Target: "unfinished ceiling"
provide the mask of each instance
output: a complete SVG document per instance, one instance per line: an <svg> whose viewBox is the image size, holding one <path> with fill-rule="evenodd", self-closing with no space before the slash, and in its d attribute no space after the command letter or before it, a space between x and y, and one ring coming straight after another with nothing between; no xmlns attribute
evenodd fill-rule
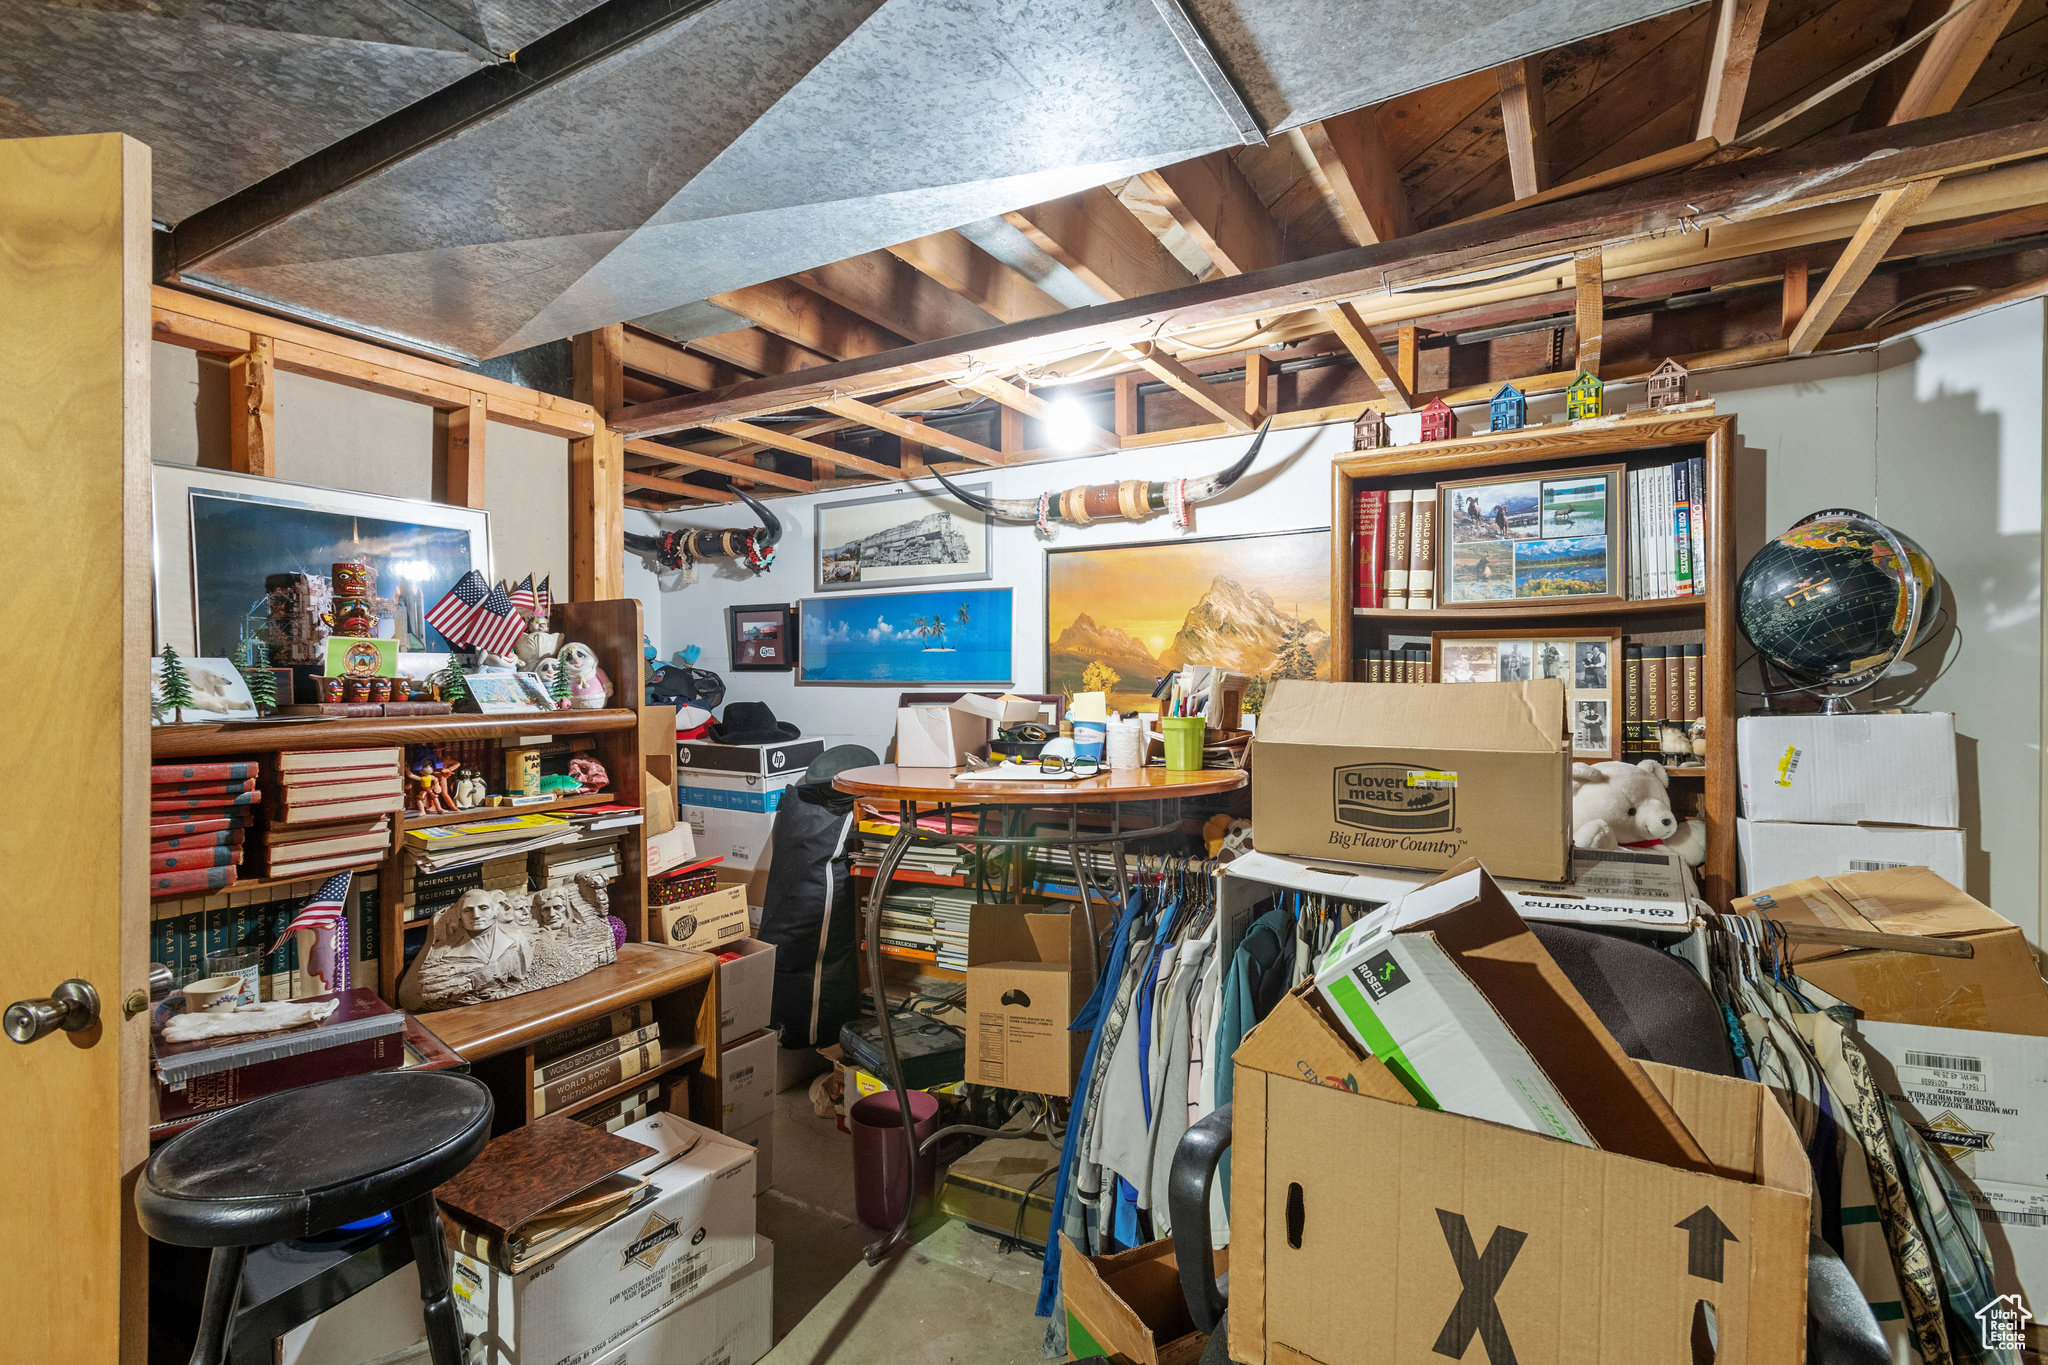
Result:
<svg viewBox="0 0 2048 1365"><path fill-rule="evenodd" d="M1242 142L1248 117L1271 134L1669 10L1674 0L1554 0L1521 6L1466 0L1401 14L1328 0L1108 0L1082 7L1051 0L608 0L572 25L588 29L660 12L628 41L451 124L435 100L394 114L370 131L399 152L365 159L309 150L351 127L309 124L290 146L259 159L228 155L229 130L197 140L237 168L179 186L177 218L297 156L286 175L180 223L171 258L187 282L462 359L499 355L626 319L647 317L917 238L1006 214ZM384 41L443 44L393 50L392 69L409 80L369 115L459 79L509 40L513 20L568 12L522 0L353 1ZM96 76L104 122L181 145L210 108L195 104L182 123L137 118L114 99L126 73L112 68ZM2 90L26 110L56 101L24 71ZM1055 258L1037 287L1080 301ZM289 80L243 82L252 100L275 102ZM1242 98L1203 79L1212 49ZM187 24L217 26L232 0L215 0ZM123 63L151 76L147 46L123 48ZM336 104L336 91L307 86L316 107ZM1210 37L1186 42L1188 14Z"/></svg>

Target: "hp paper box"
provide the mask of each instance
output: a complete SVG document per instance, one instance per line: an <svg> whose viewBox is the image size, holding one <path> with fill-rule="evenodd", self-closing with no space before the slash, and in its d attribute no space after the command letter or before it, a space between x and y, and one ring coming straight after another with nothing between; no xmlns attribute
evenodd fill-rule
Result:
<svg viewBox="0 0 2048 1365"><path fill-rule="evenodd" d="M654 1148L657 1152L624 1172L648 1180L655 1196L559 1254L514 1276L461 1253L453 1253L455 1293L464 1331L482 1338L483 1350L469 1358L493 1365L590 1365L649 1322L724 1278L754 1256L754 1150L671 1114L657 1114L622 1129L619 1135Z"/></svg>
<svg viewBox="0 0 2048 1365"><path fill-rule="evenodd" d="M1563 683L1557 680L1495 684L1422 684L1399 687L1288 680L1272 685L1253 743L1253 821L1261 852L1439 870L1476 856L1496 875L1559 882L1569 876L1570 764Z"/></svg>

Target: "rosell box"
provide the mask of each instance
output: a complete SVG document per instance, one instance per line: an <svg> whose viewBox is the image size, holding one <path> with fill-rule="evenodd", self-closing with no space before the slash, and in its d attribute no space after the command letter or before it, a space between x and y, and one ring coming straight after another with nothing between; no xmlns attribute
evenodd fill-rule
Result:
<svg viewBox="0 0 2048 1365"><path fill-rule="evenodd" d="M967 977L968 1079L979 1084L1056 1096L1070 1096L1087 1040L1085 1035L1068 1030L1075 1013L1095 987L1085 917L1021 905L975 905L970 909Z"/></svg>
<svg viewBox="0 0 2048 1365"><path fill-rule="evenodd" d="M1790 948L1796 974L1849 1005L1867 1020L2048 1036L2048 995L2032 948L2019 927L1922 866L1806 879L1738 897L1731 910L1791 924L1858 933L1889 933L1955 940L1970 945L1970 957L1795 940Z"/></svg>
<svg viewBox="0 0 2048 1365"><path fill-rule="evenodd" d="M1261 852L1437 870L1476 856L1496 875L1556 883L1569 877L1570 753L1563 682L1549 679L1521 683L1377 685L1284 680L1272 684L1253 741L1253 822Z"/></svg>
<svg viewBox="0 0 2048 1365"><path fill-rule="evenodd" d="M1246 1365L1512 1360L1522 1365L1739 1360L1748 1365L1797 1365L1805 1359L1807 1246L1812 1174L1798 1135L1771 1094L1758 1084L1643 1063L1640 1069L1709 1157L1709 1172L1686 1170L1415 1105L1380 1061L1362 1053L1299 992L1284 998L1235 1051L1228 1358Z"/></svg>
<svg viewBox="0 0 2048 1365"><path fill-rule="evenodd" d="M649 1322L714 1285L754 1256L754 1149L672 1114L658 1113L621 1129L618 1136L650 1146L656 1152L623 1172L648 1181L654 1196L579 1242L515 1276L453 1249L453 1286L464 1331L480 1339L469 1358L473 1365L590 1365Z"/></svg>
<svg viewBox="0 0 2048 1365"><path fill-rule="evenodd" d="M745 938L749 933L748 910L744 889L734 886L722 886L706 895L672 904L653 906L662 943L695 951L709 951Z"/></svg>
<svg viewBox="0 0 2048 1365"><path fill-rule="evenodd" d="M1950 713L1799 715L1742 717L1736 722L1742 812L1750 820L1849 825L1868 823L1954 828L1961 825L1954 720Z"/></svg>

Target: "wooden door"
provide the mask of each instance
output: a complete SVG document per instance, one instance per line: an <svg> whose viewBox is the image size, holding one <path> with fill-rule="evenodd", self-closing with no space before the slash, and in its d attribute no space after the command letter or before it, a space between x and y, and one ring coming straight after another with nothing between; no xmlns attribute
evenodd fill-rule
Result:
<svg viewBox="0 0 2048 1365"><path fill-rule="evenodd" d="M132 1213L132 1184L146 1153L147 1011L125 1019L124 998L147 987L148 662L151 645L150 483L148 479L151 201L149 149L118 134L0 141L0 520L0 766L10 795L0 827L0 1004L46 996L70 978L91 983L101 1002L96 1024L21 1044L0 1039L0 1244L10 1248L4 1358L100 1365L144 1359L146 1328L145 1244Z"/></svg>

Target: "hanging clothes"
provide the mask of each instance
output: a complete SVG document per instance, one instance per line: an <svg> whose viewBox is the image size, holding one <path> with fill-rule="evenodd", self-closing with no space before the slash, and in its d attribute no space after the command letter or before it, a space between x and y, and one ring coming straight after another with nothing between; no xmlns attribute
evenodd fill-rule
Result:
<svg viewBox="0 0 2048 1365"><path fill-rule="evenodd" d="M1261 984L1284 955L1292 963L1294 918L1285 907L1276 907L1254 922L1234 956L1222 984L1223 998L1213 1054L1219 1061L1216 1087L1217 1109L1232 1101L1234 1071L1226 1062L1248 1031L1263 1017L1258 1008ZM1225 1192L1224 1200L1227 1211L1230 1164L1230 1155L1226 1150L1219 1169L1218 1184Z"/></svg>

